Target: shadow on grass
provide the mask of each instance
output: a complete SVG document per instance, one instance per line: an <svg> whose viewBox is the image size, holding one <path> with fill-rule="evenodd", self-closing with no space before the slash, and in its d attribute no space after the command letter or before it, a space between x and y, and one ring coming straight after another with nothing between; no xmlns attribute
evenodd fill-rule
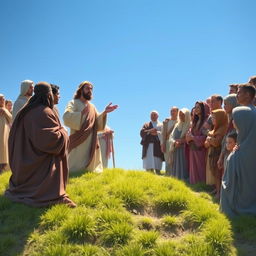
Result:
<svg viewBox="0 0 256 256"><path fill-rule="evenodd" d="M38 226L40 218L47 208L34 208L21 204L13 202L6 198L2 195L0 195L0 255L11 256L22 255L22 251L23 252L29 236Z"/></svg>

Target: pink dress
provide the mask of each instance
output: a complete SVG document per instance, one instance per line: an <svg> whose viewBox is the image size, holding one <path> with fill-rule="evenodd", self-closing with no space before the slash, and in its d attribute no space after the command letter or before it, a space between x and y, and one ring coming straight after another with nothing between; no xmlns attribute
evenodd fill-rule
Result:
<svg viewBox="0 0 256 256"><path fill-rule="evenodd" d="M189 176L190 182L191 184L195 184L201 182L205 183L206 181L206 148L204 147L204 143L206 139L206 137L202 132L202 127L198 130L194 131L190 130L191 131L193 136L194 136L194 140L193 141L189 143L190 150L189 151Z"/></svg>

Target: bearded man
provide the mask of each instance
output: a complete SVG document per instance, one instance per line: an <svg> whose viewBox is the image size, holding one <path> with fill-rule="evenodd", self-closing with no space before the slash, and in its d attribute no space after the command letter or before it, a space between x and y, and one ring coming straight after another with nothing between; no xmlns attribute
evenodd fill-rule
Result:
<svg viewBox="0 0 256 256"><path fill-rule="evenodd" d="M66 108L65 112L63 116L64 124L70 128L70 132L69 161L69 167L71 172L85 169L92 172L102 172L103 170L100 147L98 141L97 132L105 129L107 114L115 110L119 106L110 103L100 115L94 105L90 101L92 98L93 84L87 81L83 81L79 86L75 94L74 99L69 102Z"/></svg>

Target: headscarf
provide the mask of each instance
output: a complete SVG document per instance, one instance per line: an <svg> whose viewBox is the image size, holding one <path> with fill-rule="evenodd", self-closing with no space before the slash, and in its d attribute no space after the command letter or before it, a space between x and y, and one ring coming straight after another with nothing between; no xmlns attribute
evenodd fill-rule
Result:
<svg viewBox="0 0 256 256"><path fill-rule="evenodd" d="M227 95L224 99L224 102L226 102L234 108L238 106L239 104L238 105L236 94L231 94Z"/></svg>
<svg viewBox="0 0 256 256"><path fill-rule="evenodd" d="M190 112L187 108L183 108L178 111L181 111L185 116L185 120L183 123L178 117L178 121L176 125L176 126L179 131L182 131L181 134L180 138L184 137L187 132L188 132L190 125L191 117ZM172 133L173 134L174 132L174 128Z"/></svg>
<svg viewBox="0 0 256 256"><path fill-rule="evenodd" d="M24 106L18 113L17 118L16 116L15 121L19 122L26 114L28 112L32 109L40 105L43 105L53 108L53 98L49 98L49 93L53 91L52 90L50 84L46 82L40 82L36 84L34 88L34 94Z"/></svg>
<svg viewBox="0 0 256 256"><path fill-rule="evenodd" d="M224 136L226 134L228 125L228 118L226 112L222 109L217 109L212 111L212 116L213 114L216 120L216 125L215 125L213 130L208 133L211 135L219 135Z"/></svg>
<svg viewBox="0 0 256 256"><path fill-rule="evenodd" d="M25 96L30 86L34 84L34 82L30 80L25 80L21 82L20 93L19 97L20 96Z"/></svg>

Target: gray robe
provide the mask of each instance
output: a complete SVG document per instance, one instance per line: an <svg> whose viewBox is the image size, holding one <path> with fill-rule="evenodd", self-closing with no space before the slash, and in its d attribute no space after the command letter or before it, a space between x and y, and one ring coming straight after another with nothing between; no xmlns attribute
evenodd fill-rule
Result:
<svg viewBox="0 0 256 256"><path fill-rule="evenodd" d="M256 182L256 151L255 147L256 143L256 112L255 108L242 106L243 107L238 107L233 110L233 118L238 129L238 137L237 141L239 146L239 149L229 155L227 162L227 167L224 174L222 184L221 193L220 210L230 217L234 217L238 215L247 214L256 215L256 194L255 190Z"/></svg>

